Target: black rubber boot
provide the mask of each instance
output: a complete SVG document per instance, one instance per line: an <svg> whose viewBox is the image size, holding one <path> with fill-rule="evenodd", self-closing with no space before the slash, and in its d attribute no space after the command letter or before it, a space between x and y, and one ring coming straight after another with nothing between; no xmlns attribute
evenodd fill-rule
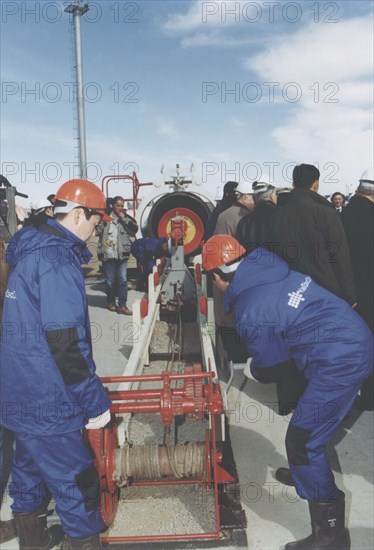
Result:
<svg viewBox="0 0 374 550"><path fill-rule="evenodd" d="M7 542L17 537L17 533L15 521L13 520L9 520L5 521L0 521L0 544Z"/></svg>
<svg viewBox="0 0 374 550"><path fill-rule="evenodd" d="M289 468L281 467L276 470L275 474L275 478L280 482L285 485L290 486L295 486L295 483L292 477L292 476L291 472Z"/></svg>
<svg viewBox="0 0 374 550"><path fill-rule="evenodd" d="M13 513L14 519L16 524L19 540L19 550L50 550L62 541L64 535L63 530L61 525L54 525L47 529L47 512L45 508L39 508L30 513Z"/></svg>
<svg viewBox="0 0 374 550"><path fill-rule="evenodd" d="M309 506L312 530L312 534L308 537L304 539L286 544L285 550L350 550L350 537L349 532L345 527L345 497L342 491L339 500L324 503L313 501L309 501Z"/></svg>
<svg viewBox="0 0 374 550"><path fill-rule="evenodd" d="M73 538L68 535L65 536L63 547L63 550L101 550L102 548L99 534L95 534L85 538Z"/></svg>

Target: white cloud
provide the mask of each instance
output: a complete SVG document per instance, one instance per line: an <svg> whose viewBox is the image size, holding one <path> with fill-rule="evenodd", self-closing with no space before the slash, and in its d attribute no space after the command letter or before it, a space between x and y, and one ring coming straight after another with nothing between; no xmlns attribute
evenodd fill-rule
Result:
<svg viewBox="0 0 374 550"><path fill-rule="evenodd" d="M181 41L181 45L186 48L193 47L228 47L232 48L235 47L246 46L254 42L253 40L247 39L235 39L230 36L224 36L215 29L213 29L208 32L200 32L191 35L185 38Z"/></svg>
<svg viewBox="0 0 374 550"><path fill-rule="evenodd" d="M279 82L281 87L294 81L303 92L297 103L283 102L287 108L285 122L274 128L271 133L284 157L296 162L319 162L320 168L326 167L321 183L322 193L328 193L340 188L344 193L351 184L354 189L360 174L372 159L373 143L373 115L372 108L373 86L372 76L373 68L373 42L372 21L370 17L342 21L338 24L306 27L292 36L275 37L270 46L252 58L246 60L245 67L256 73L264 82ZM280 95L278 91L276 103L280 102Z"/></svg>
<svg viewBox="0 0 374 550"><path fill-rule="evenodd" d="M175 32L185 32L195 30L202 26L209 26L222 25L220 17L221 4L223 3L223 0L217 0L213 2L208 2L200 0L190 3L190 6L186 13L174 13L169 15L164 27L167 30Z"/></svg>
<svg viewBox="0 0 374 550"><path fill-rule="evenodd" d="M334 24L316 26L314 23L294 34L274 37L270 46L265 51L245 60L245 67L255 72L262 78L285 83L294 81L300 84L307 84L311 85L315 82L342 82L352 79L372 74L373 56L373 24L372 17L352 19Z"/></svg>
<svg viewBox="0 0 374 550"><path fill-rule="evenodd" d="M258 13L262 14L261 1L250 3L231 2L226 0L205 1L199 0L190 3L188 10L184 13L170 13L163 27L165 31L182 36L181 45L186 48L193 47L223 47L236 48L256 44L260 44L266 39L263 34L248 32L254 30L250 21ZM239 28L246 31L238 35ZM260 24L264 22L261 17Z"/></svg>

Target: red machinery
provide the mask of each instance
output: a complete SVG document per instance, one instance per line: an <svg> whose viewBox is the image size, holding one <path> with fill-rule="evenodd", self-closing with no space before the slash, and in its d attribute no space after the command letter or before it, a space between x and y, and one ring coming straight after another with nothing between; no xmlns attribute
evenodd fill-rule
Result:
<svg viewBox="0 0 374 550"><path fill-rule="evenodd" d="M219 501L219 484L236 480L220 466L222 456L217 448L217 430L221 423L221 416L223 412L223 403L219 385L213 382L214 372L202 372L200 363L185 368L183 375L165 372L160 375L121 377L106 377L101 379L104 384L128 382L162 382L161 389L109 390L109 396L113 403L111 408L112 420L108 426L99 430L90 430L86 432L95 457L95 465L99 474L101 489L101 515L106 526L110 526L115 518L119 494L119 486L140 485L204 484L214 488L215 530L206 534L184 533L172 535L138 536L102 537L105 542L141 542L163 540L187 540L199 538L205 540L219 540L221 527ZM122 451L118 445L116 414L122 413L159 413L165 426L170 426L175 416L186 415L201 421L207 414L210 420L206 435L204 448L204 457L198 469L201 474L197 477L193 477L188 472L182 473L177 480L167 468L161 468L161 478L142 480L123 480L121 466L123 462ZM170 387L177 382L184 384L177 388Z"/></svg>

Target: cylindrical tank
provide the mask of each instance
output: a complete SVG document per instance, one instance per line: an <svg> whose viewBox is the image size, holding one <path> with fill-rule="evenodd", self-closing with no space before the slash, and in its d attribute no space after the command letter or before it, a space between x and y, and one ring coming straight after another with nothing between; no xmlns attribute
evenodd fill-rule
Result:
<svg viewBox="0 0 374 550"><path fill-rule="evenodd" d="M184 244L186 256L192 256L200 253L200 244L203 238L204 230L205 225L210 214L214 207L214 200L204 194L194 186L194 190L177 189L162 193L160 189L154 192L151 196L143 198L136 216L143 236L150 237L158 237L167 236L170 232L171 224L170 219L176 216L182 216L186 223L186 234Z"/></svg>

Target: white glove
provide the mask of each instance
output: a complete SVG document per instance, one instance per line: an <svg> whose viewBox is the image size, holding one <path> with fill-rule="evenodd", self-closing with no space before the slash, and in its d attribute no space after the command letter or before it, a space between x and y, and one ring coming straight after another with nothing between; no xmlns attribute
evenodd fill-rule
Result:
<svg viewBox="0 0 374 550"><path fill-rule="evenodd" d="M105 411L105 412L98 416L94 418L89 419L89 420L85 427L87 429L96 429L103 428L110 421L111 417L110 411L109 409Z"/></svg>

